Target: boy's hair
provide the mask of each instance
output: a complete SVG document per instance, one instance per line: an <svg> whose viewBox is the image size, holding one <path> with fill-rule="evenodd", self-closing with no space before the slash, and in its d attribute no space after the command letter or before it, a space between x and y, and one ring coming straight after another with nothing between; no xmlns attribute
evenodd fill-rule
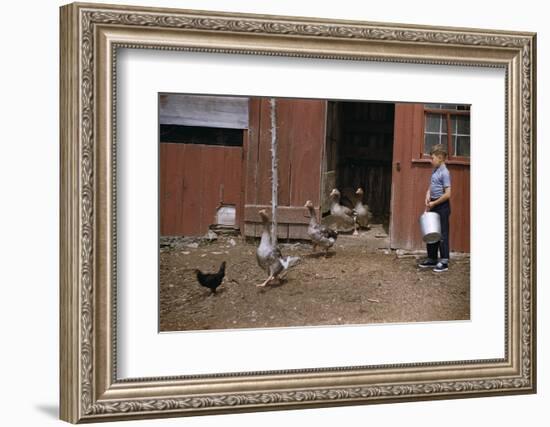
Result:
<svg viewBox="0 0 550 427"><path fill-rule="evenodd" d="M447 151L447 150L443 144L437 144L433 146L432 147L430 151L430 155L441 155L446 159L448 154Z"/></svg>

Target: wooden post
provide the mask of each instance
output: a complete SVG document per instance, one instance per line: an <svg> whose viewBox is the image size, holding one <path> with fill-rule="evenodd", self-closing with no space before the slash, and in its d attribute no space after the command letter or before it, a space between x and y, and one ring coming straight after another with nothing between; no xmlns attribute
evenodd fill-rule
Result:
<svg viewBox="0 0 550 427"><path fill-rule="evenodd" d="M276 120L276 102L275 98L270 98L271 116L271 143L272 177L271 176L272 184L272 220L271 237L272 245L277 245L277 217L278 195L278 156L277 143Z"/></svg>

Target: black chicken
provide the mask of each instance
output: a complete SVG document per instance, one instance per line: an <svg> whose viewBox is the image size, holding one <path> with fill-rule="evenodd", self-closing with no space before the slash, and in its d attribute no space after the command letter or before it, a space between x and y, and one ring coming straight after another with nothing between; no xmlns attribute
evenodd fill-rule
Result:
<svg viewBox="0 0 550 427"><path fill-rule="evenodd" d="M200 285L206 287L210 289L212 294L215 294L217 289L221 284L225 275L225 271L226 263L227 262L223 261L217 273L204 273L197 269L195 269L195 273L198 281Z"/></svg>

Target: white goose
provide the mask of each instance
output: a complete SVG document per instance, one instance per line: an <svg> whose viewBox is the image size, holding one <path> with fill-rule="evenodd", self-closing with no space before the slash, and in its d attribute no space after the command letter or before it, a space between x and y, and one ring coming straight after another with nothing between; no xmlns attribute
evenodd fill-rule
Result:
<svg viewBox="0 0 550 427"><path fill-rule="evenodd" d="M353 210L349 208L340 204L340 200L341 194L338 189L334 188L330 194L331 203L330 208L330 212L333 217L337 220L336 223L337 231L339 222L344 228L349 228L354 226L355 222L353 216L354 215Z"/></svg>
<svg viewBox="0 0 550 427"><path fill-rule="evenodd" d="M363 228L370 229L369 223L372 218L372 214L368 206L362 203L364 192L362 188L358 188L355 194L357 195L356 203L354 209L356 226L353 234L356 235L358 234L357 227L361 227Z"/></svg>
<svg viewBox="0 0 550 427"><path fill-rule="evenodd" d="M262 283L256 286L263 287L275 281L279 281L280 276L285 273L293 266L299 262L300 258L291 256L283 257L279 248L272 243L269 225L269 220L266 211L263 209L259 211L263 228L260 243L256 252L256 258L259 266L267 272L268 278Z"/></svg>

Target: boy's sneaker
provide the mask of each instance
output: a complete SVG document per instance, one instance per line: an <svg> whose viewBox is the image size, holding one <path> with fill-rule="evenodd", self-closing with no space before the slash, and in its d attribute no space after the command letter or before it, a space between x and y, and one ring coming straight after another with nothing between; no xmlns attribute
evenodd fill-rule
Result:
<svg viewBox="0 0 550 427"><path fill-rule="evenodd" d="M434 272L438 273L448 271L448 264L446 263L438 262L436 266L433 270Z"/></svg>
<svg viewBox="0 0 550 427"><path fill-rule="evenodd" d="M428 258L416 265L420 268L432 268L437 266L437 261L433 260Z"/></svg>

